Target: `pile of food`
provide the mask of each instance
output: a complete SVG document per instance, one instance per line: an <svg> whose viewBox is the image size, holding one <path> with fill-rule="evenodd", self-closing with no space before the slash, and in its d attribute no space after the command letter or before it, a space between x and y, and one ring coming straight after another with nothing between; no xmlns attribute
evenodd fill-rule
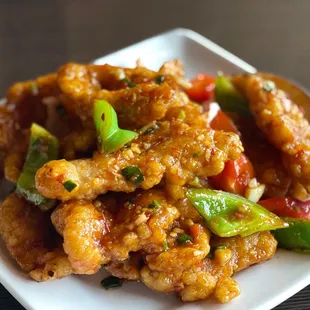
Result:
<svg viewBox="0 0 310 310"><path fill-rule="evenodd" d="M0 207L0 233L12 258L36 281L45 281L76 274L93 274L103 267L112 275L101 282L106 289L119 286L125 281L140 281L153 290L165 293L174 292L184 301L202 300L212 296L222 303L228 302L240 294L238 283L231 278L236 272L273 257L278 245L289 249L310 250L310 195L310 126L305 116L305 110L302 106L309 98L284 80L267 74L210 77L201 73L191 81L186 80L181 62L175 60L163 64L157 73L138 63L136 68L125 68L103 65L65 64L56 73L13 85L7 92L7 100L0 107L0 176L15 184L15 190L5 198Z"/></svg>

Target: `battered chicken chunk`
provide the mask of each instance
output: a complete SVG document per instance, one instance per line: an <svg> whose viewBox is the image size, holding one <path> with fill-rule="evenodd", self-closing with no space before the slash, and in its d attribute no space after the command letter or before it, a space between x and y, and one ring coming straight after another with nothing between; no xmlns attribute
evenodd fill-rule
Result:
<svg viewBox="0 0 310 310"><path fill-rule="evenodd" d="M44 213L37 207L29 204L25 201L17 197L16 194L12 194L5 199L0 208L0 233L10 254L23 269L28 272L31 277L37 281L44 281L64 277L72 273L71 266L66 256L58 242L57 235L53 232L48 213Z"/></svg>
<svg viewBox="0 0 310 310"><path fill-rule="evenodd" d="M271 258L274 254L276 249L277 243L273 236L268 232L260 232L244 238L239 236L228 238L218 238L211 242L214 249L214 258L206 258L202 260L200 264L193 264L187 269L172 268L172 264L167 264L159 266L147 265L141 269L141 278L142 282L152 289L162 292L174 292L178 293L183 301L191 301L208 298L212 293L220 302L225 303L236 297L240 294L240 290L237 284L231 277L234 273L255 264Z"/></svg>
<svg viewBox="0 0 310 310"><path fill-rule="evenodd" d="M291 101L287 94L283 91L275 87L274 83L264 79L258 75L243 75L234 77L232 80L236 86L247 98L249 102L249 107L255 118L258 127L265 135L269 142L282 152L284 164L291 175L299 182L304 185L308 192L310 192L310 125L300 109L295 103Z"/></svg>
<svg viewBox="0 0 310 310"><path fill-rule="evenodd" d="M93 199L109 190L127 192L132 192L138 187L148 189L158 184L164 177L167 184L182 186L196 177L204 177L216 175L222 171L227 160L237 159L243 150L239 137L235 134L205 129L192 128L181 122L173 121L171 122L162 122L157 130L147 135L141 135L133 141L130 147L124 150L120 150L113 154L104 154L96 153L92 159L77 160L70 162L63 160L51 161L38 170L36 177L36 187L43 196L64 201L72 199ZM144 177L141 183L134 182L124 176L124 169L128 167L137 167ZM68 192L63 185L69 179L77 185L73 191Z"/></svg>
<svg viewBox="0 0 310 310"><path fill-rule="evenodd" d="M33 121L40 124L44 124L46 117L46 106L42 104L42 98L50 96L56 96L59 92L59 91L56 81L56 74L50 74L33 80L15 84L7 91L7 100L0 104L0 150L7 150L18 137L17 134L21 129L28 129Z"/></svg>
<svg viewBox="0 0 310 310"><path fill-rule="evenodd" d="M60 68L58 72L58 83L62 92L61 99L63 104L67 110L76 115L88 126L92 126L92 116L93 104L95 99L105 99L112 105L118 114L119 123L122 127L129 128L138 128L154 120L159 120L163 118L170 107L175 106L182 106L189 100L177 89L175 80L171 75L163 77L163 83L155 83L156 77L159 73L142 68L130 69L124 69L107 65L83 65L71 63Z"/></svg>
<svg viewBox="0 0 310 310"><path fill-rule="evenodd" d="M106 264L112 260L108 268L115 270L117 263L129 260L129 252L136 252L140 250L150 253L157 251L162 251L164 242L166 239L166 231L174 222L179 217L179 213L177 209L167 203L165 195L161 192L153 190L138 195L133 199L131 203L127 202L120 210L115 220L113 222L102 204L97 200L97 207L93 204L74 201L60 205L52 214L52 221L56 229L64 237L64 249L67 254L72 266L74 273L87 274L95 273L100 268L102 264ZM148 207L156 199L162 206L157 210L153 210Z"/></svg>
<svg viewBox="0 0 310 310"><path fill-rule="evenodd" d="M65 251L72 266L73 272L77 274L92 274L98 271L101 265L107 261L104 251L100 244L100 241L103 235L108 232L109 228L108 223L103 213L92 204L82 201L74 202L65 203L59 206L53 213L51 218L55 228L64 238L64 242L63 246Z"/></svg>

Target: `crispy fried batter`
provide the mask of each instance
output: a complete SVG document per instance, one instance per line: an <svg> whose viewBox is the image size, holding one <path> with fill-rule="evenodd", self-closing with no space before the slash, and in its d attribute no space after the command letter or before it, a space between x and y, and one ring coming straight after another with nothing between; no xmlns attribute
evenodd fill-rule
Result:
<svg viewBox="0 0 310 310"><path fill-rule="evenodd" d="M161 192L154 190L142 193L135 198L132 203L127 205L121 209L117 216L116 220L112 223L106 220L106 216L107 212L101 204L100 208L94 206L94 204L72 201L61 205L52 213L52 221L56 229L64 237L64 249L67 254L72 266L74 273L87 274L95 273L102 265L107 263L112 260L116 261L116 265L110 265L111 270L115 270L115 268L120 268L117 262L123 261L129 259L129 253L138 251L142 249L147 253L151 253L155 251L162 251L163 243L167 237L165 232L179 216L178 210L167 203L165 195ZM152 210L148 208L154 199L160 202L162 207L157 210ZM135 270L133 274L137 274Z"/></svg>
<svg viewBox="0 0 310 310"><path fill-rule="evenodd" d="M97 272L102 264L108 262L100 242L102 235L108 232L109 228L103 212L96 208L93 204L81 201L73 201L71 202L62 204L54 211L51 218L54 226L58 232L63 236L64 240L63 246L65 251L72 266L73 272L77 274L92 274Z"/></svg>
<svg viewBox="0 0 310 310"><path fill-rule="evenodd" d="M27 151L28 144L29 140L29 131L27 130L23 130L25 131L20 132L19 142L14 144L7 152L5 155L4 160L4 175L6 179L14 183L17 182L18 179L22 169Z"/></svg>
<svg viewBox="0 0 310 310"><path fill-rule="evenodd" d="M67 110L81 118L84 123L92 125L92 110L94 99L105 99L112 105L118 114L119 123L122 127L129 128L138 128L154 120L158 120L163 119L169 107L173 106L179 106L183 105L188 101L182 102L186 98L180 94L173 83L168 81L174 81L171 75L162 85L158 85L153 81L158 73L143 68L129 69L124 69L107 65L83 65L71 63L60 68L58 72L58 83L63 93L61 99ZM122 80L126 77L138 85L131 88L124 88L128 85Z"/></svg>
<svg viewBox="0 0 310 310"><path fill-rule="evenodd" d="M7 91L7 99L5 103L0 105L0 150L6 150L11 146L15 139L19 140L18 133L20 129L25 129L29 128L31 123L34 122L42 124L46 121L46 106L42 102L42 98L49 96L56 96L59 92L59 91L56 81L56 74L50 74L33 80L15 84Z"/></svg>
<svg viewBox="0 0 310 310"><path fill-rule="evenodd" d="M282 152L284 164L291 175L307 188L310 193L310 125L300 109L294 102L292 102L286 93L276 87L271 90L268 86L268 81L257 75L243 75L234 77L232 81L245 95L249 101L249 107L255 118L258 127L265 135L269 142Z"/></svg>
<svg viewBox="0 0 310 310"><path fill-rule="evenodd" d="M0 208L0 233L10 254L25 271L30 272L30 276L39 281L44 281L64 277L71 274L72 270L67 258L64 254L62 248L57 245L57 238L55 233L53 233L48 213L44 213L37 207L31 205L16 196L16 194L12 194L5 199Z"/></svg>
<svg viewBox="0 0 310 310"><path fill-rule="evenodd" d="M148 135L141 135L132 143L130 149L120 150L113 154L95 154L93 159L86 159L69 162L64 160L52 161L43 166L36 174L36 185L41 194L46 197L59 199L64 201L71 199L93 199L109 190L127 192L132 192L138 187L148 189L156 185L165 177L166 183L181 186L192 180L196 176L206 177L220 173L224 167L224 163L229 160L238 158L243 150L239 138L236 134L204 129L192 128L183 123L174 121L170 122L163 122L156 131ZM144 181L140 184L136 184L125 178L121 170L129 166L138 167L144 176ZM73 191L69 192L61 185L67 180L73 181L77 186ZM195 153L202 154L195 157Z"/></svg>
<svg viewBox="0 0 310 310"><path fill-rule="evenodd" d="M183 301L191 301L208 298L212 293L220 302L225 303L236 297L240 294L240 290L236 282L230 278L234 273L251 265L270 259L274 254L276 249L277 243L272 235L268 232L260 232L244 238L240 237L224 238L219 238L215 240L213 246L218 245L226 245L227 249L216 249L214 255L214 259L206 258L201 261L201 264L194 264L189 268L183 271L177 268L173 268L169 265L162 265L160 268L148 265L142 268L141 273L141 280L149 287L157 291L164 292L169 292L174 291L179 294Z"/></svg>
<svg viewBox="0 0 310 310"><path fill-rule="evenodd" d="M177 209L168 203L166 198L163 192L156 190L150 190L137 195L131 202L127 202L118 214L115 222L109 234L103 236L101 243L106 249L113 260L123 260L128 259L130 252L136 252L142 249L146 253L160 252L163 248L163 244L166 239L166 231L180 215ZM158 201L161 207L157 209L152 209L148 207L154 200Z"/></svg>
<svg viewBox="0 0 310 310"><path fill-rule="evenodd" d="M143 263L143 259L141 255L137 252L138 253L132 253L128 259L124 261L112 261L108 263L105 267L106 270L112 275L121 279L132 280L136 280L137 282L140 278L140 270L142 267Z"/></svg>

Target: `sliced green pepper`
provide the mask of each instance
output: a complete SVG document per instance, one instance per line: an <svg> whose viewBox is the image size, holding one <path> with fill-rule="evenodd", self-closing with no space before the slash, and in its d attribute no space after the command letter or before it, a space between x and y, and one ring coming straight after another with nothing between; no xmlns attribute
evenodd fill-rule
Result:
<svg viewBox="0 0 310 310"><path fill-rule="evenodd" d="M280 247L295 250L310 250L310 219L306 219L284 218L285 221L289 223L289 227L277 230L273 232L274 235L278 242Z"/></svg>
<svg viewBox="0 0 310 310"><path fill-rule="evenodd" d="M103 100L96 100L94 107L93 117L97 133L99 146L100 150L103 152L111 153L119 149L137 136L137 133L132 131L120 129L118 125L117 115L115 111L111 105L107 101Z"/></svg>
<svg viewBox="0 0 310 310"><path fill-rule="evenodd" d="M23 197L30 202L34 204L39 206L41 210L45 211L49 209L54 205L54 201L46 198L40 195L35 186L35 175L38 169L42 166L49 161L57 159L59 154L59 144L58 139L47 131L42 127L34 123L33 123L30 130L31 135L25 162L21 173L19 178L17 182L16 193L21 197Z"/></svg>
<svg viewBox="0 0 310 310"><path fill-rule="evenodd" d="M251 116L251 112L249 110L247 101L242 95L235 87L232 83L229 78L222 75L218 75L215 84L215 98L217 103L221 106L222 110L230 112L235 112L247 117Z"/></svg>
<svg viewBox="0 0 310 310"><path fill-rule="evenodd" d="M222 237L227 237L239 235L243 236L247 236L256 232L287 227L288 225L285 221L280 218L259 205L239 196L225 192L207 189L191 189L187 191L186 195L190 202L197 210L205 220L208 228L215 234Z"/></svg>

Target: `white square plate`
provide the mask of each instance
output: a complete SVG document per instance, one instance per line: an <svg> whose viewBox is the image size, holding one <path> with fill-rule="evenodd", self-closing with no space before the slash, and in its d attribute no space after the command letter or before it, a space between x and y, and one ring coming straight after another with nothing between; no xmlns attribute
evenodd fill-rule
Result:
<svg viewBox="0 0 310 310"><path fill-rule="evenodd" d="M29 279L27 275L20 270L9 256L4 246L0 243L0 281L25 308L36 310L96 310L100 309L129 310L164 310L168 309L173 310L179 309L186 310L262 310L271 309L306 286L310 283L310 256L279 250L273 259L245 270L237 274L235 278L241 285L242 295L226 305L221 305L212 301L207 301L184 304L172 295L166 295L153 292L140 283L126 283L122 288L111 291L106 291L100 287L100 281L106 274L102 271L92 276L70 276L61 280L42 283L37 283ZM219 70L228 73L248 72L253 74L256 69L195 32L184 29L176 29L136 44L94 61L97 64L109 63L113 65L128 66L134 66L137 58L141 58L142 62L149 68L157 69L165 61L178 58L185 64L186 74L191 77L200 71L215 75Z"/></svg>

